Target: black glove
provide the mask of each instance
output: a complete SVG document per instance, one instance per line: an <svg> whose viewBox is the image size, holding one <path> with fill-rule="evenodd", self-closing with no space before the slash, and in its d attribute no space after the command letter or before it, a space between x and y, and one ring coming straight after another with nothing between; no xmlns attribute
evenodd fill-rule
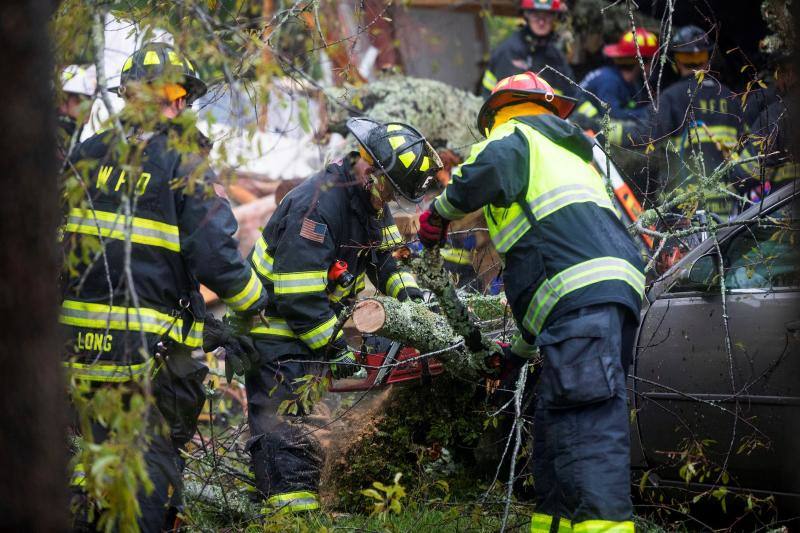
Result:
<svg viewBox="0 0 800 533"><path fill-rule="evenodd" d="M331 373L334 379L341 379L349 377L356 373L360 368L353 351L349 348L341 351L334 357L330 361L330 367Z"/></svg>
<svg viewBox="0 0 800 533"><path fill-rule="evenodd" d="M213 317L207 317L204 325L203 344L204 351L209 352L221 347L225 350L225 371L226 379L230 383L234 375L244 375L259 362L259 356L250 337L241 333L245 328L244 323L234 319L226 319L226 322L220 321Z"/></svg>

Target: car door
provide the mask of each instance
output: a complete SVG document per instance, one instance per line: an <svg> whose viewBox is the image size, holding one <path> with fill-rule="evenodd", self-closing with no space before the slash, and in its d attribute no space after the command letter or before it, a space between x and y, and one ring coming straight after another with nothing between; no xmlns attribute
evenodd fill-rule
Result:
<svg viewBox="0 0 800 533"><path fill-rule="evenodd" d="M681 479L689 476L693 482L715 483L723 466L729 471L732 487L800 493L800 463L795 456L800 448L800 271L798 201L795 197L728 235L720 244L725 276L718 276L719 255L711 242L704 243L704 255L685 266L690 274L675 277L674 284L651 304L640 329L635 367L635 388L638 426L648 466L654 467L663 478ZM721 280L726 288L725 307L730 343L726 337ZM680 468L691 462L696 473Z"/></svg>

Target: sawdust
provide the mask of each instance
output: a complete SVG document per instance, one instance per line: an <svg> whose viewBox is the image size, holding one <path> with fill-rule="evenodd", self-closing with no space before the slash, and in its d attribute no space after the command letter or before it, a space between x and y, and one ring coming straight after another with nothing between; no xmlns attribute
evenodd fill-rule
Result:
<svg viewBox="0 0 800 533"><path fill-rule="evenodd" d="M328 425L320 442L325 453L325 463L321 474L320 497L324 505L331 505L335 501L338 487L336 476L347 469L346 458L349 450L361 446L364 439L371 439L377 430L377 427L383 419L384 406L391 393L391 388L363 393L329 394L322 402L328 407L329 415ZM344 406L357 402L350 410Z"/></svg>

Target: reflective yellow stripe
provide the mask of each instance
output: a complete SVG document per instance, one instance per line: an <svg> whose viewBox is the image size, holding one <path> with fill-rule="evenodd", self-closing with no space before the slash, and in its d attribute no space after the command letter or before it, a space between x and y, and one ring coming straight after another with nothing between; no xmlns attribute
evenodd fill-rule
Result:
<svg viewBox="0 0 800 533"><path fill-rule="evenodd" d="M589 520L574 524L573 531L576 533L635 533L634 523L631 521L623 521L619 522L615 521L597 520Z"/></svg>
<svg viewBox="0 0 800 533"><path fill-rule="evenodd" d="M497 78L492 72L487 69L484 74L482 81L482 86L489 91L492 91L497 83Z"/></svg>
<svg viewBox="0 0 800 533"><path fill-rule="evenodd" d="M327 271L310 271L308 272L278 273L273 273L274 290L276 295L282 295L320 292L325 290L327 285Z"/></svg>
<svg viewBox="0 0 800 533"><path fill-rule="evenodd" d="M584 101L575 111L580 114L590 118L596 116L598 112L597 108L589 101Z"/></svg>
<svg viewBox="0 0 800 533"><path fill-rule="evenodd" d="M471 251L460 248L453 248L448 246L440 250L441 255L444 260L451 263L462 265L472 265Z"/></svg>
<svg viewBox="0 0 800 533"><path fill-rule="evenodd" d="M365 273L360 273L362 274L359 274L356 280L355 287L355 293L359 292L365 288Z"/></svg>
<svg viewBox="0 0 800 533"><path fill-rule="evenodd" d="M297 336L285 320L281 318L273 317L266 317L266 320L269 325L268 327L262 324L255 327L250 330L250 333L254 335L259 335L285 337L292 338L298 338Z"/></svg>
<svg viewBox="0 0 800 533"><path fill-rule="evenodd" d="M318 509L319 505L318 497L315 493L307 491L300 491L274 495L268 498L266 504L279 514Z"/></svg>
<svg viewBox="0 0 800 533"><path fill-rule="evenodd" d="M400 135L396 135L396 136L389 137L388 140L391 146L395 150L404 145L406 141L404 136Z"/></svg>
<svg viewBox="0 0 800 533"><path fill-rule="evenodd" d="M257 301L261 295L263 287L256 274L253 270L250 270L250 278L248 282L242 290L230 298L223 298L226 304L236 311L243 311L249 309L251 305Z"/></svg>
<svg viewBox="0 0 800 533"><path fill-rule="evenodd" d="M613 205L609 196L594 188L587 185L579 184L569 184L551 190L534 198L529 204L535 218L540 220L568 205L579 203L590 202L607 209L614 210Z"/></svg>
<svg viewBox="0 0 800 533"><path fill-rule="evenodd" d="M386 294L394 298L398 296L401 290L412 288L419 288L413 275L407 272L399 271L391 275L386 282Z"/></svg>
<svg viewBox="0 0 800 533"><path fill-rule="evenodd" d="M145 57L143 63L145 65L160 64L160 59L156 51L151 50L146 52Z"/></svg>
<svg viewBox="0 0 800 533"><path fill-rule="evenodd" d="M415 160L417 156L411 151L406 151L399 155L398 158L403 164L407 168L411 167Z"/></svg>
<svg viewBox="0 0 800 533"><path fill-rule="evenodd" d="M391 225L389 226L381 228L382 238L382 246L395 246L403 244L404 242L402 237L397 226L395 225Z"/></svg>
<svg viewBox="0 0 800 533"><path fill-rule="evenodd" d="M313 351L323 347L329 343L337 321L337 317L334 315L308 332L302 333L299 336ZM342 335L342 331L340 330L337 335L337 339Z"/></svg>
<svg viewBox="0 0 800 533"><path fill-rule="evenodd" d="M700 125L690 128L687 132L672 136L670 140L675 146L686 148L692 143L719 143L724 147L729 149L735 146L737 141L737 129L731 126L704 126Z"/></svg>
<svg viewBox="0 0 800 533"><path fill-rule="evenodd" d="M468 214L454 207L447 197L447 188L437 198L435 201L435 209L441 216L449 220L454 220L462 218Z"/></svg>
<svg viewBox="0 0 800 533"><path fill-rule="evenodd" d="M330 301L335 303L340 301L344 298L349 295L353 287L353 284L347 287L343 287L337 284L336 284L332 292L328 292L328 297Z"/></svg>
<svg viewBox="0 0 800 533"><path fill-rule="evenodd" d="M182 338L183 320L155 310L146 308L129 308L118 306L112 306L69 300L65 300L62 304L61 312L59 320L62 324L93 329L107 329L127 331L142 331L148 333L163 335L169 328L169 337L178 342L190 347L198 347L202 345L203 322L193 321L191 329L186 338Z"/></svg>
<svg viewBox="0 0 800 533"><path fill-rule="evenodd" d="M490 232L492 240L498 253L505 254L531 227L527 217L521 209L517 208L517 214L513 218L498 225L501 229L495 232ZM487 221L491 221L491 205L484 208L486 215ZM506 212L513 212L511 209Z"/></svg>
<svg viewBox="0 0 800 533"><path fill-rule="evenodd" d="M72 208L69 213L65 231L90 235L126 241L126 232L130 227L131 237L131 242L138 244L162 247L171 251L180 252L179 227L170 224L139 217L126 217L122 214L110 212L85 210L77 208Z"/></svg>
<svg viewBox="0 0 800 533"><path fill-rule="evenodd" d="M607 135L610 143L618 145L622 144L622 140L624 131L624 126L622 122L613 120L610 120L607 128L605 132Z"/></svg>
<svg viewBox="0 0 800 533"><path fill-rule="evenodd" d="M251 257L251 261L258 274L265 278L265 279L272 280L273 272L273 266L274 260L268 252L268 246L262 235L256 242L253 253Z"/></svg>
<svg viewBox="0 0 800 533"><path fill-rule="evenodd" d="M142 363L130 365L124 364L115 364L107 362L88 364L69 361L62 363L70 376L83 380L89 381L119 383L138 379L147 373L152 363L152 359Z"/></svg>
<svg viewBox="0 0 800 533"><path fill-rule="evenodd" d="M550 515L539 513L534 513L532 516L530 531L532 533L550 533L553 517ZM573 531L570 520L560 517L557 532L560 533L569 533Z"/></svg>
<svg viewBox="0 0 800 533"><path fill-rule="evenodd" d="M74 487L81 487L85 486L86 482L86 477L84 465L81 463L77 463L74 468L72 475L70 479L70 485Z"/></svg>
<svg viewBox="0 0 800 533"><path fill-rule="evenodd" d="M531 332L539 334L547 317L562 297L571 292L595 283L613 280L622 281L628 284L641 296L644 292L644 275L626 260L613 257L603 257L583 262L568 268L556 275L551 279L546 279L537 289L529 305L522 323Z"/></svg>

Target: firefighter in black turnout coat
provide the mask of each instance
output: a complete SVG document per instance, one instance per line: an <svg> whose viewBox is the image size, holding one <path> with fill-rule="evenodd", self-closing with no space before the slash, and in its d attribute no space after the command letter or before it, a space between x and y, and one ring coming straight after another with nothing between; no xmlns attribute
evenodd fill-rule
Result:
<svg viewBox="0 0 800 533"><path fill-rule="evenodd" d="M261 358L259 367L246 375L251 440L248 444L257 485L266 501L268 512L299 512L318 508L318 485L323 456L313 428L308 427L307 408L298 398L298 388L304 384L304 376L321 376L329 367L335 378L351 376L356 370L355 357L337 327L337 307L364 287L365 274L382 293L402 300L421 298L421 293L411 273L399 270L390 250L403 242L387 204L397 192L410 201L419 201L429 177L442 167L437 154L418 131L402 123L381 124L365 118L350 119L346 125L361 146L341 161L330 165L290 192L282 201L248 257L269 294L266 322L256 321L251 333ZM343 266L343 261L352 280L344 286L336 281Z"/></svg>
<svg viewBox="0 0 800 533"><path fill-rule="evenodd" d="M196 419L206 398L203 383L208 368L190 358L191 351L204 345L205 307L199 292L200 281L212 289L236 312L254 312L266 306L266 293L258 277L239 253L233 234L238 228L229 204L209 169L203 170L205 138L195 130L178 126L174 121L188 105L207 90L189 61L164 44L151 43L134 53L124 64L119 92L139 104L145 99L158 115L156 128L125 122L127 145L141 150L141 161L135 173L119 159L119 137L114 129L97 134L83 143L71 159L70 172L79 172L86 182L89 201L67 210L63 241L66 253L60 321L66 329L65 365L71 378L90 391L109 386L140 390L140 378L150 372L156 407L149 410L147 446L144 457L153 490L148 495L142 487L138 498L141 512L137 527L143 531L160 531L165 519L165 508L171 492L180 489L180 460L177 449L188 442L196 430ZM76 464L72 481L75 497L82 501L88 465ZM96 419L91 426L96 443L109 438L107 426ZM78 514L75 529L95 527ZM128 242L130 247L130 275L125 269ZM229 343L225 347L233 357L240 348ZM164 422L170 427L169 438L161 433ZM185 148L172 148L179 138ZM90 252L103 245L104 253Z"/></svg>

